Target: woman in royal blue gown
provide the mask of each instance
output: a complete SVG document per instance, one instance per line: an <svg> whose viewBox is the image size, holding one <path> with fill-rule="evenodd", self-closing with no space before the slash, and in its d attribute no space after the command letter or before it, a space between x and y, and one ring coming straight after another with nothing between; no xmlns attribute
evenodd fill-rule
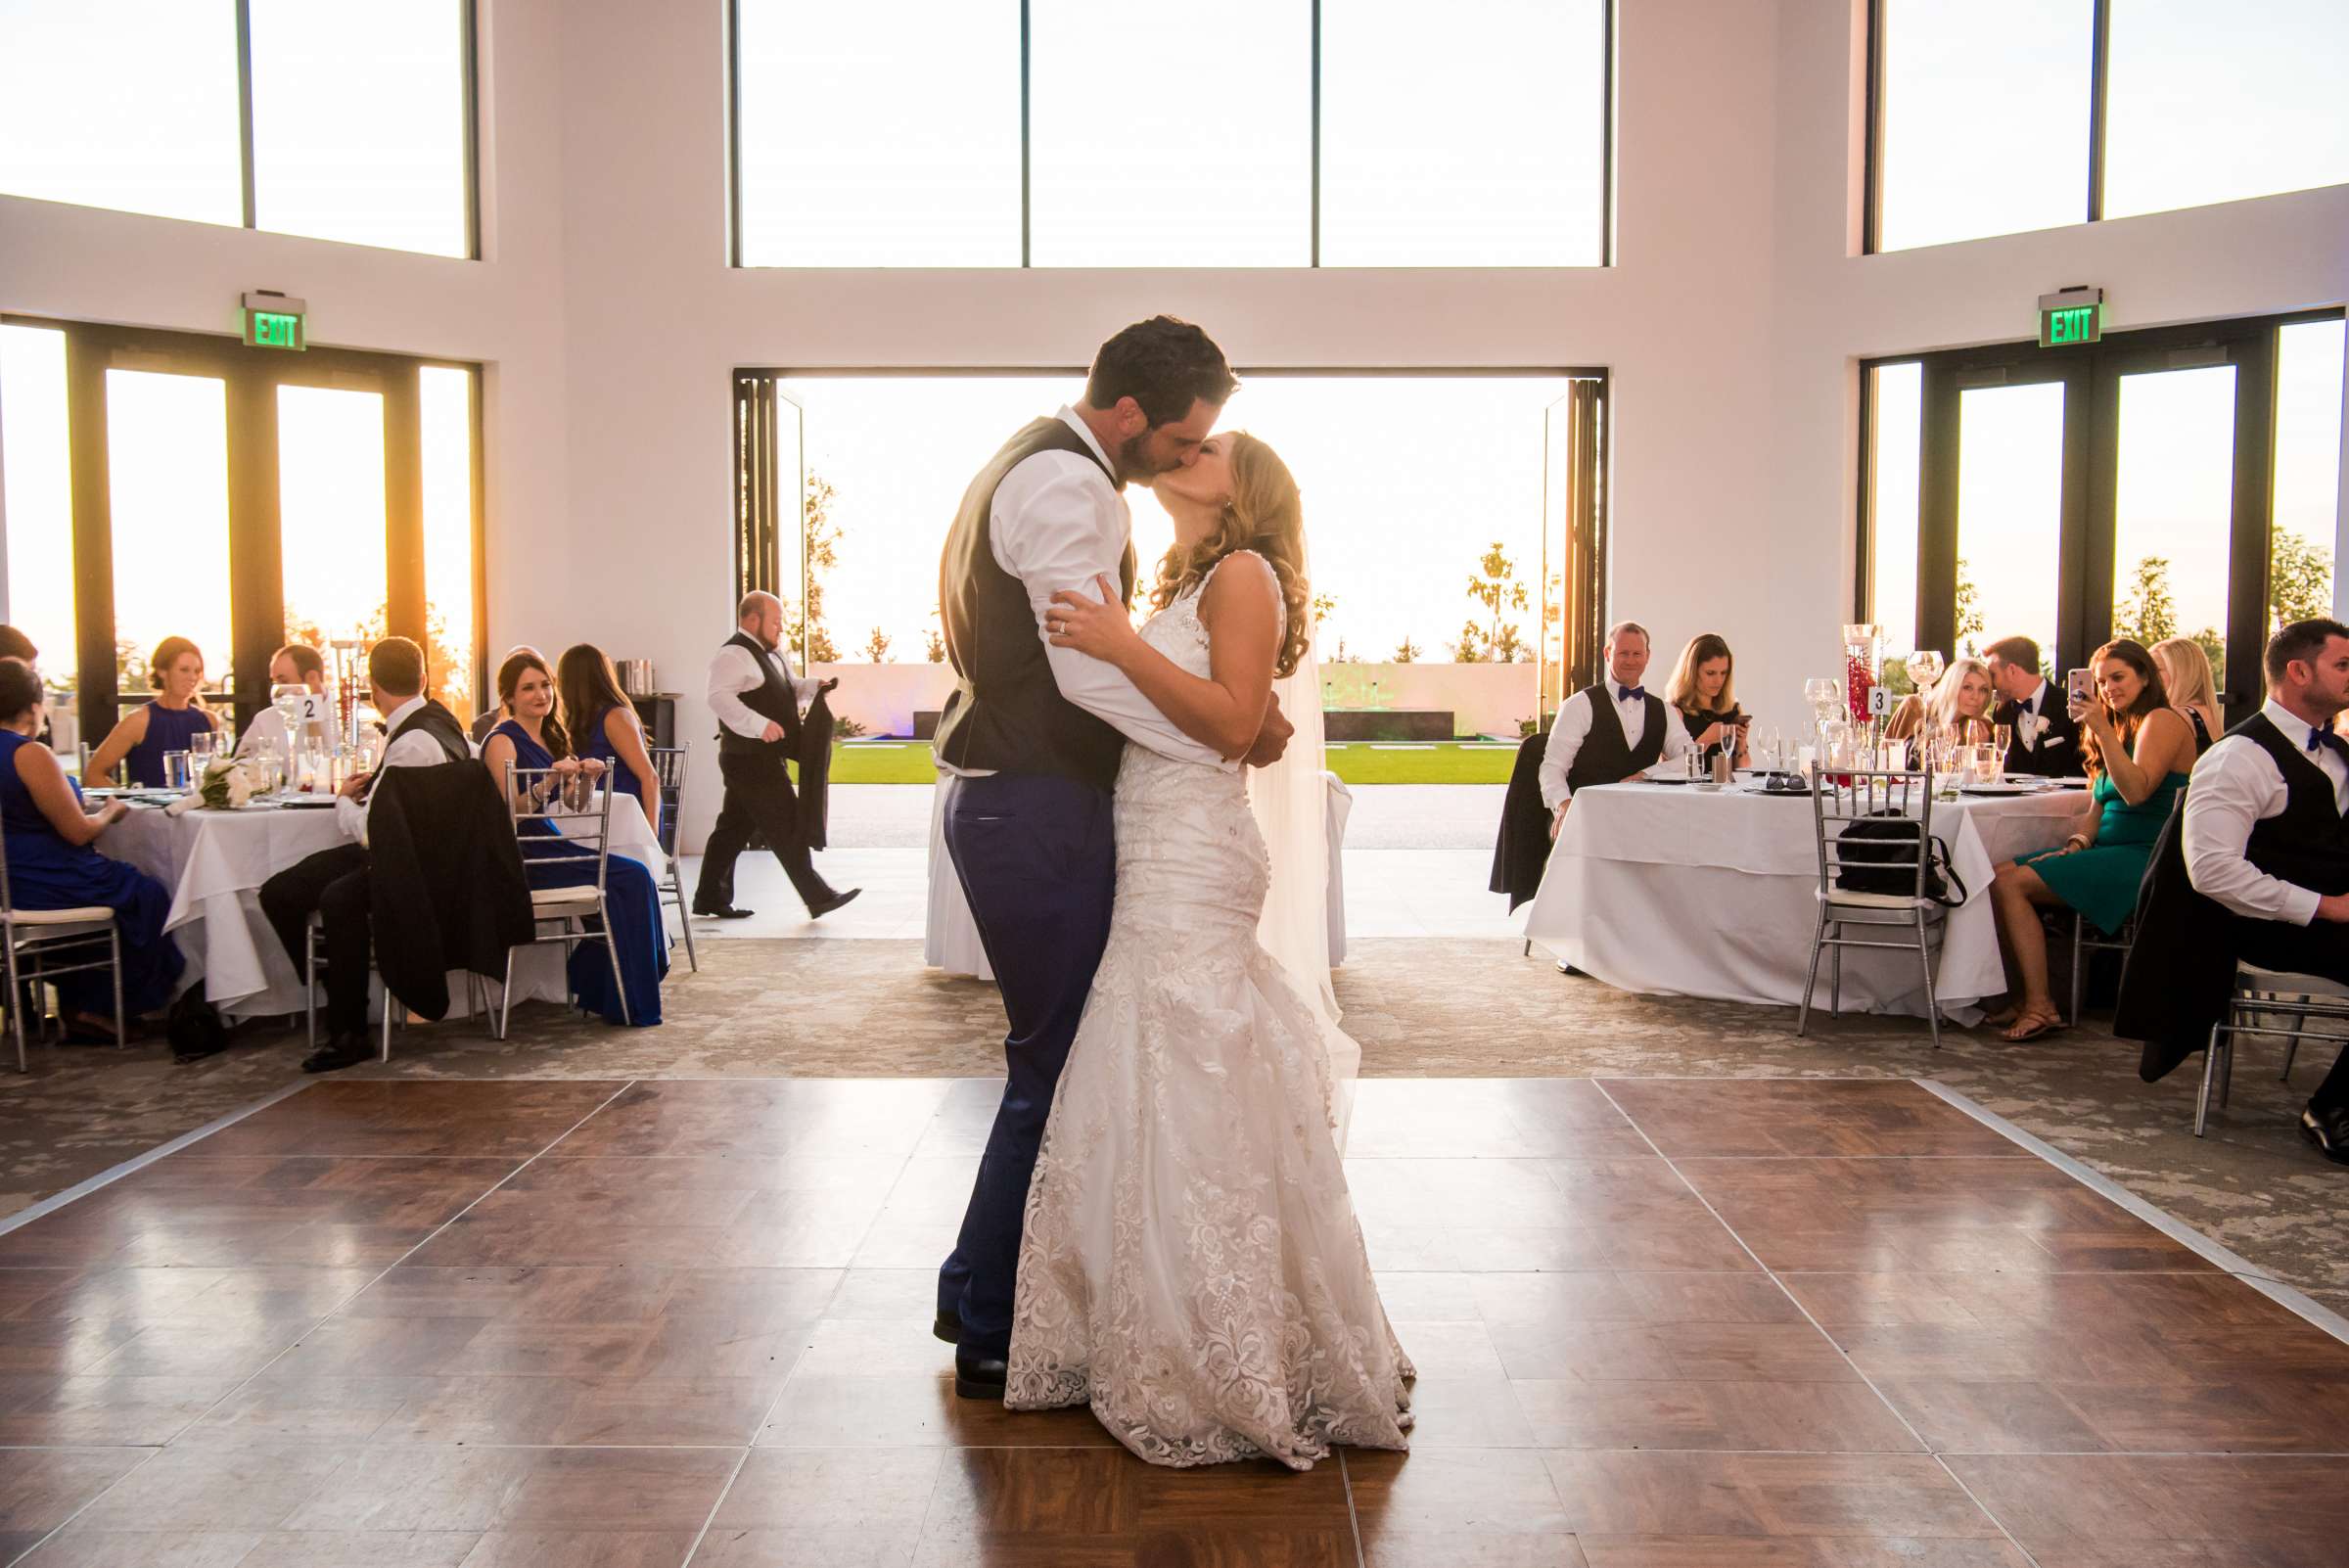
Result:
<svg viewBox="0 0 2349 1568"><path fill-rule="evenodd" d="M150 665L149 681L159 695L118 721L90 758L85 771L92 780L108 779L117 763L126 761L127 782L156 789L165 786L164 754L189 749L190 737L200 732L218 733L218 717L204 707L201 699L206 664L199 648L186 637L170 636L158 645Z"/></svg>
<svg viewBox="0 0 2349 1568"><path fill-rule="evenodd" d="M658 1024L662 1017L660 988L668 970L667 939L653 876L644 864L614 850L607 858L605 890L613 942L627 1001L624 1015L613 979L611 961L596 943L575 945L569 958L570 988L582 1007L616 1023ZM576 760L559 706L552 672L535 653L518 650L501 665L496 685L509 715L489 733L482 755L502 794L507 789L507 769L561 768L566 775L601 776L603 764ZM534 819L524 824L526 873L533 888L586 885L594 881L593 852L565 843L549 823Z"/></svg>
<svg viewBox="0 0 2349 1568"><path fill-rule="evenodd" d="M580 643L566 650L557 662L557 684L560 710L576 727L573 736L580 759L604 762L607 776L621 791L637 799L657 841L665 842L661 817L663 803L658 776L649 755L641 719L620 685L616 670L608 657L595 645Z"/></svg>
<svg viewBox="0 0 2349 1568"><path fill-rule="evenodd" d="M129 808L117 801L94 817L85 813L77 783L66 774L51 750L35 740L46 719L45 695L36 671L21 662L0 659L0 825L11 902L21 910L43 910L102 906L114 909L120 940L124 1011L134 1017L165 1006L184 963L164 926L172 897L161 883L128 864L109 858L95 848L95 841ZM101 968L62 976L55 982L69 1040L113 1040L113 981Z"/></svg>

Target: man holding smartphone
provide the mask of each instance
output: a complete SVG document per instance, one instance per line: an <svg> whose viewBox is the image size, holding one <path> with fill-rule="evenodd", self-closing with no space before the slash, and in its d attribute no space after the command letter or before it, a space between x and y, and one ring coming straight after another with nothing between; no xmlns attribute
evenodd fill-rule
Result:
<svg viewBox="0 0 2349 1568"><path fill-rule="evenodd" d="M2006 772L2050 777L2080 776L2079 724L2070 716L2066 697L2054 691L2041 673L2040 647L2029 637L2011 636L1989 645L1984 655L1999 701L1992 722L2009 726L2012 740L2005 761Z"/></svg>

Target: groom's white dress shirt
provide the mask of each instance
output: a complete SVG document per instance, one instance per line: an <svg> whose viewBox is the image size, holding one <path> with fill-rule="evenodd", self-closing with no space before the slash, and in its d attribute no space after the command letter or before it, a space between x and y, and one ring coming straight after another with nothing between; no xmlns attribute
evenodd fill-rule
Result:
<svg viewBox="0 0 2349 1568"><path fill-rule="evenodd" d="M721 645L709 667L706 697L714 716L727 728L752 740L761 740L768 720L752 711L742 699L742 694L762 685L765 677L751 653L739 645L729 642ZM801 704L812 699L820 682L814 678L795 675L785 654L779 648L767 651L765 658Z"/></svg>
<svg viewBox="0 0 2349 1568"><path fill-rule="evenodd" d="M2313 920L2321 898L2317 892L2267 874L2244 857L2248 838L2257 821L2280 814L2287 805L2288 785L2271 755L2248 737L2224 737L2198 760L2191 773L2182 825L2184 856L2193 888L2237 914L2306 926ZM2349 812L2349 764L2334 748L2321 744L2308 752L2312 726L2271 699L2261 711L2288 744L2301 750L2331 781L2336 808Z"/></svg>
<svg viewBox="0 0 2349 1568"><path fill-rule="evenodd" d="M413 729L392 738L380 761L378 771L397 766L431 766L449 761L438 741L425 729ZM339 795L333 806L338 824L345 836L365 846L374 794L370 787L363 802L356 802ZM399 704L382 717L387 734L394 731L425 705L426 697L420 694Z"/></svg>
<svg viewBox="0 0 2349 1568"><path fill-rule="evenodd" d="M2030 696L2019 701L2015 738L2027 752L2036 753L2040 741L2051 725L2044 708L2050 690L2048 682L2043 678Z"/></svg>
<svg viewBox="0 0 2349 1568"><path fill-rule="evenodd" d="M1570 696L1558 709L1538 775L1543 804L1552 813L1571 794L1567 778L1595 718L1587 690ZM1605 686L1616 695L1615 708L1627 747L1635 751L1643 741L1647 711L1645 694L1627 699L1621 697L1622 687L1610 677ZM1665 734L1658 762L1675 761L1695 749L1684 724L1669 703L1664 704Z"/></svg>
<svg viewBox="0 0 2349 1568"><path fill-rule="evenodd" d="M1066 405L1057 414L1101 458L1098 465L1074 452L1047 451L1032 455L1013 467L996 486L990 517L990 545L996 564L1024 584L1059 693L1067 700L1112 725L1131 741L1168 757L1230 770L1239 766L1184 733L1155 708L1118 668L1070 648L1051 646L1043 622L1055 592L1073 588L1098 599L1097 576L1117 584L1131 530L1130 509L1105 474L1111 460L1082 419ZM941 763L941 772L958 771Z"/></svg>

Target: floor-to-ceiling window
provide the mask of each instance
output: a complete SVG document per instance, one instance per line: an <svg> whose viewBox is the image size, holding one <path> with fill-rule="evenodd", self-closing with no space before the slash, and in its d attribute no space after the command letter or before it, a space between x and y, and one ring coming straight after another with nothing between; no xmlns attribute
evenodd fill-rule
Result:
<svg viewBox="0 0 2349 1568"><path fill-rule="evenodd" d="M2212 323L2108 336L2096 345L2047 348L2019 344L1865 365L1865 529L1859 610L1886 625L1894 648L1960 652L2017 633L2037 640L2050 669L2072 668L2108 637L2189 637L2205 645L2233 707L2257 700L2259 652L2268 630L2287 621L2331 613L2341 453L2344 320L2338 311L2305 317Z"/></svg>
<svg viewBox="0 0 2349 1568"><path fill-rule="evenodd" d="M1594 669L1603 580L1603 375L1589 371L1370 374L1246 370L1222 424L1263 436L1292 469L1305 495L1319 658L1341 685L1348 664L1451 663L1524 665L1528 715ZM792 648L806 662L941 663L944 658L934 584L943 542L968 479L1015 430L1080 393L1082 372L822 374L750 370L736 373L739 585L768 588L785 599ZM1173 525L1144 486L1127 486L1144 581L1173 540Z"/></svg>
<svg viewBox="0 0 2349 1568"><path fill-rule="evenodd" d="M9 616L39 646L41 670L54 689L75 694L76 727L94 743L121 706L145 700L148 656L164 636L193 637L206 658L207 684L248 719L266 699L269 656L283 641L312 643L345 670L355 669L369 641L393 632L424 644L435 694L470 715L481 666L475 369L326 347L293 354L197 335L11 318L0 330Z"/></svg>

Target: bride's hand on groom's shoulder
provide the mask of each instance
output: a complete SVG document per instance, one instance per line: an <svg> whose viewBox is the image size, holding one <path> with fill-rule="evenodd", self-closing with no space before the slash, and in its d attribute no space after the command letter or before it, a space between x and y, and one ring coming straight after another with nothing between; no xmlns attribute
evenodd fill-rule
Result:
<svg viewBox="0 0 2349 1568"><path fill-rule="evenodd" d="M1115 665L1124 653L1139 644L1140 639L1114 584L1104 576L1095 576L1100 598L1079 590L1056 591L1045 613L1045 627L1052 645L1069 648Z"/></svg>

